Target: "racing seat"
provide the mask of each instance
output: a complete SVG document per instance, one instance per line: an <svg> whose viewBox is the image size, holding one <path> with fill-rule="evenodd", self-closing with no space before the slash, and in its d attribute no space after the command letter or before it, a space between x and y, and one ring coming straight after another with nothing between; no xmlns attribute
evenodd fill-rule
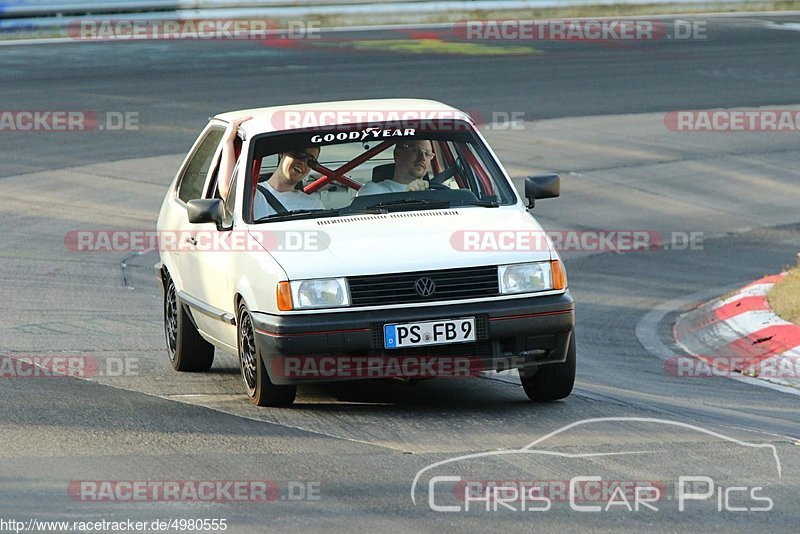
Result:
<svg viewBox="0 0 800 534"><path fill-rule="evenodd" d="M394 162L393 163L385 164L374 167L372 171L372 182L377 183L381 182L385 180L393 178L394 174L395 166ZM423 179L430 180L430 176L426 173Z"/></svg>
<svg viewBox="0 0 800 534"><path fill-rule="evenodd" d="M385 164L374 167L372 171L372 182L377 183L385 180L390 179L394 176L394 171L395 163L388 163L390 164Z"/></svg>

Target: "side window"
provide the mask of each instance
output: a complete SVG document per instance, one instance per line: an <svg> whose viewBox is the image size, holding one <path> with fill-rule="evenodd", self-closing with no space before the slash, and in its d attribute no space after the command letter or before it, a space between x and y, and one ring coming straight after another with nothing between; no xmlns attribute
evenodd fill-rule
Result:
<svg viewBox="0 0 800 534"><path fill-rule="evenodd" d="M216 128L209 131L193 155L186 167L179 183L178 190L178 198L184 202L201 197L207 174L212 163L214 155L224 133L223 128Z"/></svg>

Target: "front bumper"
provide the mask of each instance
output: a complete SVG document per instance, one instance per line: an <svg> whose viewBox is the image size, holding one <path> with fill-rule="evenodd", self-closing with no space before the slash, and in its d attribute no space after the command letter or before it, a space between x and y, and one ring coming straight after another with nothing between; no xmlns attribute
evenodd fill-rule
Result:
<svg viewBox="0 0 800 534"><path fill-rule="evenodd" d="M541 365L565 361L575 321L574 302L567 290L563 294L419 308L408 308L295 315L276 315L256 312L252 314L257 345L274 384L286 384L358 379L400 375L409 378L474 374L478 371L516 368L525 373ZM385 324L459 318L476 317L477 342L394 349L384 349L383 328Z"/></svg>

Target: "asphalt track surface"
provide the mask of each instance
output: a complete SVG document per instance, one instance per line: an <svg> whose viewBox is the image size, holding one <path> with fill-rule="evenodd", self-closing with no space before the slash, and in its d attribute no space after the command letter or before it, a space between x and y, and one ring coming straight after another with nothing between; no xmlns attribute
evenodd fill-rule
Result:
<svg viewBox="0 0 800 534"><path fill-rule="evenodd" d="M799 133L693 134L667 131L662 118L670 110L733 107L787 108L797 104L799 32L775 28L797 18L738 17L708 25L708 39L615 46L586 43L490 43L486 46L530 46L537 51L514 55L437 54L453 37L442 31L336 34L332 45L290 47L248 42L69 43L0 48L0 108L139 113L139 130L114 132L0 132L0 317L0 351L4 357L82 355L100 362L133 362L129 373L91 378L0 378L0 519L101 520L195 518L226 518L231 532L286 530L376 531L540 530L795 531L800 518L800 406L796 395L719 378L676 378L666 372L663 356L680 353L671 340L671 326L679 310L792 264L800 243ZM415 386L391 382L301 388L295 408L278 410L252 408L243 396L235 358L220 353L208 374L177 374L170 369L163 343L160 296L151 275L152 255L74 253L64 247L65 232L78 229L152 229L168 182L209 114L269 104L391 96L434 98L481 114L524 112L523 130L487 130L486 135L515 179L538 170L557 170L564 178L561 199L541 203L534 213L550 229L650 229L661 232L703 232L702 249L623 253L565 252L572 291L577 301L578 377L574 394L561 403L531 404L511 378L427 381ZM462 512L436 512L428 504L431 476L461 476L464 480L561 481L596 475L607 481L650 481L664 490L655 510L576 511L556 493L547 511L486 510L478 503L465 512L450 483L436 485L434 502L461 506ZM174 502L131 500L92 502L69 490L78 481L274 481L282 493L272 502ZM483 456L422 471L412 502L412 482L427 465L468 454L518 449L562 427L593 418L607 418L566 429L534 448L551 453ZM714 480L713 496L679 509L674 487L680 476L708 476ZM290 499L288 486L309 488L318 499ZM765 506L753 496L773 499L770 512L730 510ZM398 50L398 41L419 48Z"/></svg>

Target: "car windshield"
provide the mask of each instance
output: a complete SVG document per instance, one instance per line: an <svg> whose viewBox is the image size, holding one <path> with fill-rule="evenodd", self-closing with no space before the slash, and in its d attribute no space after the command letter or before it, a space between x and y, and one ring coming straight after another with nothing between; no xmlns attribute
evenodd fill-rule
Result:
<svg viewBox="0 0 800 534"><path fill-rule="evenodd" d="M260 136L253 139L251 170L244 206L247 222L263 223L298 218L316 218L352 214L474 206L489 207L512 204L517 200L512 188L482 141L466 122L450 121L446 124L429 124L426 128L405 124L401 126L384 124L298 131Z"/></svg>

